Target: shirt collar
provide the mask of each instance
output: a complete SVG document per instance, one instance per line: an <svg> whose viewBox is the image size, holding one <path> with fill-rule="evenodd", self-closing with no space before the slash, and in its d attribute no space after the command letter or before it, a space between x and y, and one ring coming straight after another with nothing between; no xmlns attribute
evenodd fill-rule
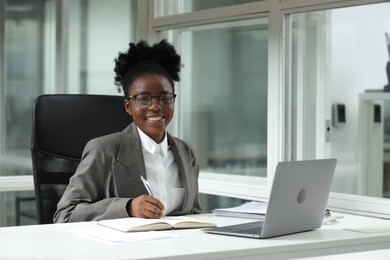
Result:
<svg viewBox="0 0 390 260"><path fill-rule="evenodd" d="M165 132L164 137L161 143L157 144L155 141L145 134L142 130L137 127L138 132L141 140L142 147L147 151L152 154L156 154L155 153L160 151L160 153L162 156L166 156L168 151L167 132Z"/></svg>

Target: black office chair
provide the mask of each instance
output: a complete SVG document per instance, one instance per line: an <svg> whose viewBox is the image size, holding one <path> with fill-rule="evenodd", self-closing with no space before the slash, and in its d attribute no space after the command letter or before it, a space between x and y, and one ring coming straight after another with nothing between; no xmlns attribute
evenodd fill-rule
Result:
<svg viewBox="0 0 390 260"><path fill-rule="evenodd" d="M33 105L32 135L31 144L31 150L38 224L44 224L53 223L52 217L56 209L57 203L62 195L64 190L69 182L69 178L73 175L80 162L83 149L87 142L93 138L122 130L133 121L131 116L126 113L123 103L124 98L119 96L91 95L70 95L58 94L56 95L42 95L36 98Z"/></svg>

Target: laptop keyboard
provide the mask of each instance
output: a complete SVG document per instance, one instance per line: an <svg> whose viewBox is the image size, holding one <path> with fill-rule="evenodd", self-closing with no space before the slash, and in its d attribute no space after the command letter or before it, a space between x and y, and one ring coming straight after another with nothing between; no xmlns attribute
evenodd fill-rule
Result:
<svg viewBox="0 0 390 260"><path fill-rule="evenodd" d="M244 229L240 230L237 230L236 233L251 234L260 234L262 229L262 227L255 227L253 228Z"/></svg>
<svg viewBox="0 0 390 260"><path fill-rule="evenodd" d="M255 222L247 223L240 225L242 227L236 230L237 233L252 234L260 234L262 229L263 223L263 221L257 221Z"/></svg>
<svg viewBox="0 0 390 260"><path fill-rule="evenodd" d="M218 228L221 230L228 231L228 232L254 234L260 234L263 225L263 221L255 221L257 222L253 222L247 223L234 225L222 227Z"/></svg>

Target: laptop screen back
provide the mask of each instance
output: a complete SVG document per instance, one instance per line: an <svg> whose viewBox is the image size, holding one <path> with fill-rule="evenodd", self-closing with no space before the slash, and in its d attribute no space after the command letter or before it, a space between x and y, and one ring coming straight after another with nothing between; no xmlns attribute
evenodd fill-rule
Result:
<svg viewBox="0 0 390 260"><path fill-rule="evenodd" d="M269 200L267 211L262 230L261 237L264 238L305 231L315 229L321 227L330 191L337 159L321 159L319 160L311 160L284 162L280 162L277 166Z"/></svg>

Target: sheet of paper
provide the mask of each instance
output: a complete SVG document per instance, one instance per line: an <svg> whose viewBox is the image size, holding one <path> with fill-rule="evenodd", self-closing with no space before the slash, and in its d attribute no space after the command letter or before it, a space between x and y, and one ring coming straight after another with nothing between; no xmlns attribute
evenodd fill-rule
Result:
<svg viewBox="0 0 390 260"><path fill-rule="evenodd" d="M345 230L353 231L358 232L370 234L379 233L383 233L390 232L390 228L389 226L385 227L384 226L372 225L373 226L368 226L354 227L342 228Z"/></svg>
<svg viewBox="0 0 390 260"><path fill-rule="evenodd" d="M214 215L219 216L235 217L242 218L247 218L260 220L264 220L267 209L267 203L263 202L258 202L253 201L242 204L236 207L226 208L219 208L212 211Z"/></svg>
<svg viewBox="0 0 390 260"><path fill-rule="evenodd" d="M108 228L96 225L97 226L85 228L72 229L66 230L76 235L77 235L97 240L101 242L105 242L111 244L116 244L121 243L142 241L149 240L163 239L167 239L180 238L180 236L167 232L159 231L134 232L123 232Z"/></svg>
<svg viewBox="0 0 390 260"><path fill-rule="evenodd" d="M248 202L236 207L228 208L224 208L216 209L213 211L219 211L238 212L242 213L261 214L265 214L267 209L267 204L268 203L251 201L252 202Z"/></svg>

